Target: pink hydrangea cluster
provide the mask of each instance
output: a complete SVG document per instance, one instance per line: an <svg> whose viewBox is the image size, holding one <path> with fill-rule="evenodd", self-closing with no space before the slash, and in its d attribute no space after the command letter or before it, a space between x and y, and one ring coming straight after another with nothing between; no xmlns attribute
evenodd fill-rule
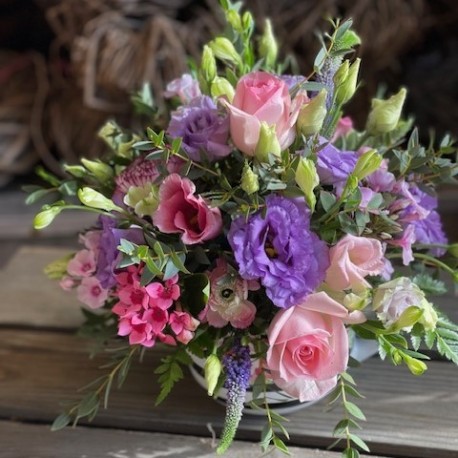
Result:
<svg viewBox="0 0 458 458"><path fill-rule="evenodd" d="M181 311L180 306L176 302L180 296L180 289L177 275L163 282L154 282L142 287L140 280L143 266L133 265L116 275L117 287L116 293L120 300L112 309L113 313L119 316L118 331L119 336L129 336L129 344L138 344L151 348L158 340L169 345L176 345L177 341L186 344L192 339L199 322L188 313ZM171 310L175 303L175 308Z"/></svg>
<svg viewBox="0 0 458 458"><path fill-rule="evenodd" d="M99 252L100 231L89 231L80 236L80 241L84 244L85 248L77 252L67 264L67 274L62 279L60 283L61 287L65 290L76 288L78 299L90 308L95 309L102 307L109 297L109 290L103 288L96 276L97 263Z"/></svg>

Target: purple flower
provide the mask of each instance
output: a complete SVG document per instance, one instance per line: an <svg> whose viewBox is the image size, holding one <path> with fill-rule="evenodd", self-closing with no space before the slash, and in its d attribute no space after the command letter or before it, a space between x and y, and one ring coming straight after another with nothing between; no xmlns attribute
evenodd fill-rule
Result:
<svg viewBox="0 0 458 458"><path fill-rule="evenodd" d="M220 444L217 450L218 454L222 454L230 445L235 435L239 423L241 419L245 399L246 391L249 385L251 373L251 361L249 347L240 345L240 341L237 341L229 352L224 355L223 362L226 378L224 386L227 390L226 416Z"/></svg>
<svg viewBox="0 0 458 458"><path fill-rule="evenodd" d="M426 218L418 221L413 222L415 229L416 243L432 244L447 244L448 242L447 238L443 230L440 215L433 209ZM431 254L438 257L445 255L446 250L442 248L432 248Z"/></svg>
<svg viewBox="0 0 458 458"><path fill-rule="evenodd" d="M321 184L331 185L335 185L346 181L350 173L354 170L358 157L356 153L352 151L341 151L328 142L317 154L317 163L316 165ZM326 140L322 138L319 143L324 144Z"/></svg>
<svg viewBox="0 0 458 458"><path fill-rule="evenodd" d="M300 83L306 82L306 78L304 76L300 75L277 75L281 80L285 82L287 86L290 91L297 85Z"/></svg>
<svg viewBox="0 0 458 458"><path fill-rule="evenodd" d="M228 155L231 151L231 147L227 144L229 132L229 119L226 115L221 116L216 106L210 97L206 96L194 98L189 105L179 107L173 114L167 132L173 138L182 137L182 147L193 161L199 161L206 157L211 161L216 161Z"/></svg>
<svg viewBox="0 0 458 458"><path fill-rule="evenodd" d="M103 288L107 289L116 286L116 280L113 272L117 269L121 254L117 249L121 239L125 239L137 244L144 243L143 231L139 228L123 229L116 229L116 219L101 215L100 220L102 227L97 264L96 276Z"/></svg>
<svg viewBox="0 0 458 458"><path fill-rule="evenodd" d="M247 221L243 216L233 221L228 235L228 239L239 267L239 272L242 277L248 280L259 279L266 290L267 296L279 307L285 308L296 304L306 296L314 291L324 279L326 270L329 265L329 258L327 245L318 238L310 229L310 213L304 202L298 199L294 200L274 195L266 198L266 211L264 216L259 212L251 216Z"/></svg>
<svg viewBox="0 0 458 458"><path fill-rule="evenodd" d="M388 171L388 160L384 159L379 169L374 172L365 178L368 185L373 191L378 192L391 192L396 182L395 175Z"/></svg>

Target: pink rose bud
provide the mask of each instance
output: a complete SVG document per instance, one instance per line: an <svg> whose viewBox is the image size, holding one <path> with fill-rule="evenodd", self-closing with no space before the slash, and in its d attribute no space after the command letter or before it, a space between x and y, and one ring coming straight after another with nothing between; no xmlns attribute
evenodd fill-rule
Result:
<svg viewBox="0 0 458 458"><path fill-rule="evenodd" d="M282 151L293 143L295 136L295 124L302 104L307 100L307 96L302 92L292 101L286 83L274 75L264 72L253 72L242 77L237 83L233 103L224 102L230 113L230 129L232 141L239 150L248 155L253 156L260 136L261 124L263 122L270 126L275 126L276 135Z"/></svg>
<svg viewBox="0 0 458 458"><path fill-rule="evenodd" d="M331 247L329 252L330 258L330 266L327 271L325 281L330 288L336 290L368 288L370 285L364 278L369 275L379 275L384 269L384 251L381 242L372 238L362 237L358 237L348 234L339 241L335 246Z"/></svg>

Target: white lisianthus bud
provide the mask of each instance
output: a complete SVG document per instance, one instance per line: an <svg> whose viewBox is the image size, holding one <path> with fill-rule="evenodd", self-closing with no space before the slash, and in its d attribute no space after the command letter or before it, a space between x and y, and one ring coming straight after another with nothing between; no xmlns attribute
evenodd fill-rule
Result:
<svg viewBox="0 0 458 458"><path fill-rule="evenodd" d="M261 126L259 138L255 151L255 157L261 162L268 162L268 157L269 153L279 157L281 152L281 147L276 134L276 129L275 125L269 126L265 121L261 121Z"/></svg>
<svg viewBox="0 0 458 458"><path fill-rule="evenodd" d="M357 177L359 181L366 177L380 168L383 158L376 150L370 149L361 155L358 159L354 170L352 174Z"/></svg>
<svg viewBox="0 0 458 458"><path fill-rule="evenodd" d="M222 365L220 360L215 354L211 354L206 360L204 368L205 378L207 385L208 396L213 396L216 387L218 382L219 377L222 371Z"/></svg>
<svg viewBox="0 0 458 458"><path fill-rule="evenodd" d="M319 185L319 177L314 163L311 159L305 158L300 158L295 174L295 180L297 184L303 192L306 198L307 204L313 213L315 207L316 201L316 197L314 193L314 189Z"/></svg>
<svg viewBox="0 0 458 458"><path fill-rule="evenodd" d="M224 37L217 37L208 44L215 56L219 59L235 63L235 64L240 65L242 61L240 56L237 52L234 46L231 41Z"/></svg>
<svg viewBox="0 0 458 458"><path fill-rule="evenodd" d="M395 129L399 121L407 92L405 88L402 88L398 93L392 96L388 100L374 99L372 101L372 109L369 114L366 129L370 135L376 135L390 132Z"/></svg>
<svg viewBox="0 0 458 458"><path fill-rule="evenodd" d="M259 51L260 55L264 58L267 66L272 67L274 66L277 58L278 52L278 45L275 38L273 33L271 21L268 18L265 22L264 32L260 40L259 47Z"/></svg>
<svg viewBox="0 0 458 458"><path fill-rule="evenodd" d="M108 181L113 177L114 173L112 168L108 165L104 163L99 160L95 161L87 160L89 159L82 158L81 161L84 166L100 181L104 183Z"/></svg>
<svg viewBox="0 0 458 458"><path fill-rule="evenodd" d="M334 78L335 86L335 98L338 105L342 105L348 102L353 96L356 90L361 59L357 58L347 69L348 64L340 75L339 73L340 67L336 74ZM343 65L349 61L345 61Z"/></svg>
<svg viewBox="0 0 458 458"><path fill-rule="evenodd" d="M242 174L241 184L241 188L249 195L253 194L259 190L259 180L257 175L251 168L247 162L245 162Z"/></svg>
<svg viewBox="0 0 458 458"><path fill-rule="evenodd" d="M231 84L227 79L222 77L216 76L211 84L211 88L210 89L212 97L216 98L221 97L225 97L230 103L233 100L235 93L234 87Z"/></svg>
<svg viewBox="0 0 458 458"><path fill-rule="evenodd" d="M202 75L207 83L211 83L215 79L217 72L216 61L213 52L209 46L205 45L203 49L201 64L201 69Z"/></svg>
<svg viewBox="0 0 458 458"><path fill-rule="evenodd" d="M85 187L80 189L79 189L77 194L79 199L85 206L93 208L100 209L107 211L122 211L122 209L113 203L112 199L109 199L102 194L89 187Z"/></svg>
<svg viewBox="0 0 458 458"><path fill-rule="evenodd" d="M297 131L301 133L305 136L313 135L320 131L327 113L326 105L327 91L323 88L316 96L307 103L302 106L297 121Z"/></svg>

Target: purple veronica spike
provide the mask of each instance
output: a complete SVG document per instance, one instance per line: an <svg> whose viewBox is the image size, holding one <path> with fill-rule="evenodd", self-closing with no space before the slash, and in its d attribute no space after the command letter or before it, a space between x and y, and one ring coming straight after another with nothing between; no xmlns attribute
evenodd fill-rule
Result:
<svg viewBox="0 0 458 458"><path fill-rule="evenodd" d="M231 444L242 416L242 411L245 399L246 391L249 385L251 373L251 361L249 347L241 345L239 340L234 346L223 358L223 365L225 370L226 378L224 386L227 390L226 417L220 443L217 450L218 454L222 454Z"/></svg>

